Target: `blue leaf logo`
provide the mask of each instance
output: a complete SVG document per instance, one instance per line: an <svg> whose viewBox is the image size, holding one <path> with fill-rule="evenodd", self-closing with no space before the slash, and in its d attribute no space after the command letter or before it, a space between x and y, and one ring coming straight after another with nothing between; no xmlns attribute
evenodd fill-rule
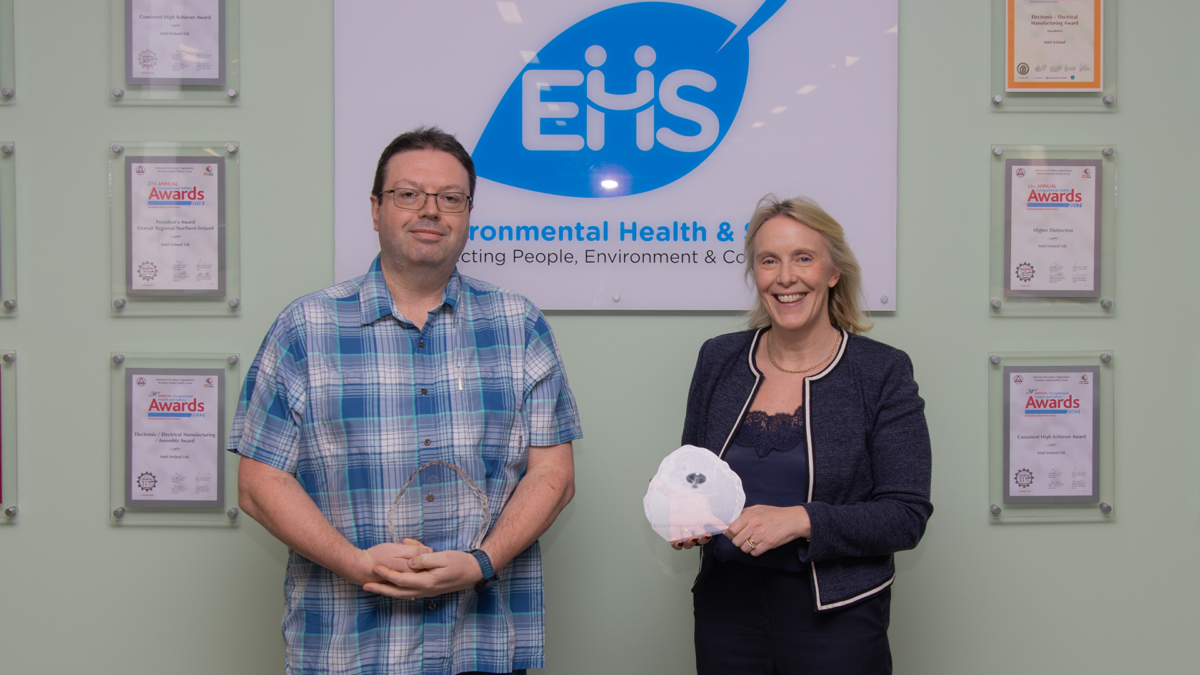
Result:
<svg viewBox="0 0 1200 675"><path fill-rule="evenodd" d="M699 166L723 140L739 109L746 86L749 62L749 36L776 13L787 0L767 0L740 29L723 17L691 6L658 2L633 3L601 11L569 27L538 52L510 86L493 113L472 155L479 175L491 181L542 193L585 198L620 196L647 192L678 180Z"/></svg>

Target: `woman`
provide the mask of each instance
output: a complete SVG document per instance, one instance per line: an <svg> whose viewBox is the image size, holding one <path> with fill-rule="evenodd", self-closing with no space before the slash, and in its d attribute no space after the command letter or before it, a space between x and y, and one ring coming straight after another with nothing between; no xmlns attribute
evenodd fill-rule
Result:
<svg viewBox="0 0 1200 675"><path fill-rule="evenodd" d="M694 586L695 639L698 673L891 673L891 656L886 636L895 551L915 548L933 511L929 498L931 462L929 436L910 360L903 352L859 335L872 327L861 310L862 273L839 224L812 201L762 199L749 224L745 244L748 276L758 289L748 331L712 338L702 346L689 393L682 443L704 447L722 456L742 479L747 507L724 534L672 542L676 550L702 545L701 569Z"/></svg>

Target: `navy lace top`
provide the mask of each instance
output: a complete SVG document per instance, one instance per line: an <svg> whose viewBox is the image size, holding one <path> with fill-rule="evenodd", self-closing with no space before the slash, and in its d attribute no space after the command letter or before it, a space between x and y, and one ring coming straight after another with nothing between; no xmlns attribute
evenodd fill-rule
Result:
<svg viewBox="0 0 1200 675"><path fill-rule="evenodd" d="M747 506L759 504L781 507L797 506L806 502L808 483L807 446L804 422L804 410L801 404L793 414L783 413L771 415L761 411L751 411L747 413L726 451L725 460L742 480ZM723 535L715 538L715 558L724 562L733 562L798 572L802 571L798 553L802 540L798 539L756 557L749 555L734 547L730 538Z"/></svg>

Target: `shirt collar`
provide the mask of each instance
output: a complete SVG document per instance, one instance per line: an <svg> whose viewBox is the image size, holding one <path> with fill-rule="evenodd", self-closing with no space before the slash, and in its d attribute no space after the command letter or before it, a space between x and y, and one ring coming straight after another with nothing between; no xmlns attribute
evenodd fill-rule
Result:
<svg viewBox="0 0 1200 675"><path fill-rule="evenodd" d="M371 265L363 280L360 295L360 320L363 325L370 324L388 315L399 317L398 312L394 312L392 298L382 272L381 255L377 255ZM460 275L455 267L443 294L442 305L448 305L452 310L456 308L461 287Z"/></svg>

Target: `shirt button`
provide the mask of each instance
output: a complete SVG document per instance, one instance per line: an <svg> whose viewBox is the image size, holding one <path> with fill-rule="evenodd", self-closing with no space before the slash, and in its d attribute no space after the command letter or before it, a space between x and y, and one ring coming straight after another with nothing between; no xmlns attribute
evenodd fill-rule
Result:
<svg viewBox="0 0 1200 675"><path fill-rule="evenodd" d="M427 390L426 388L422 388L421 387L420 392L422 395L426 395L427 394Z"/></svg>
<svg viewBox="0 0 1200 675"><path fill-rule="evenodd" d="M431 440L427 438L427 439L424 440L424 445L427 446L431 445Z"/></svg>
<svg viewBox="0 0 1200 675"><path fill-rule="evenodd" d="M426 606L428 610L432 611L436 609L437 605L433 602L429 602Z"/></svg>
<svg viewBox="0 0 1200 675"><path fill-rule="evenodd" d="M425 346L423 341L419 341L418 346L419 348L423 349L424 347Z"/></svg>
<svg viewBox="0 0 1200 675"><path fill-rule="evenodd" d="M428 494L426 498L427 502L431 502L435 501L435 497L434 494Z"/></svg>

